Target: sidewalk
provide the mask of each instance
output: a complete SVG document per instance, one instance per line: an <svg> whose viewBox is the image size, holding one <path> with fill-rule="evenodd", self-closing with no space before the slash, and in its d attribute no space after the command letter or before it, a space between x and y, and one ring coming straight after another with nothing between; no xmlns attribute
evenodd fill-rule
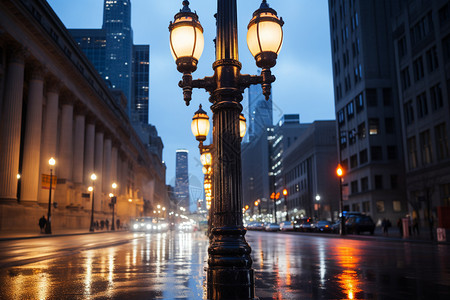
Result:
<svg viewBox="0 0 450 300"><path fill-rule="evenodd" d="M53 229L51 234L40 233L39 228L38 230L20 231L19 230L15 231L10 231L0 230L0 241L16 240L23 239L31 239L38 238L53 237L73 235L93 234L123 231L123 230L110 231L104 230L98 230L94 232L90 232L88 227L87 229Z"/></svg>

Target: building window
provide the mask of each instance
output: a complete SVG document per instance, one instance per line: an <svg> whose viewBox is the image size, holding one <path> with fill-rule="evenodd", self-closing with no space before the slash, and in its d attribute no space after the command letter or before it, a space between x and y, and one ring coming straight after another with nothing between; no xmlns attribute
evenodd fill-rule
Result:
<svg viewBox="0 0 450 300"><path fill-rule="evenodd" d="M432 154L431 143L430 132L431 131L427 130L420 133L421 152L422 156L422 162L425 166L426 165L430 164L432 161Z"/></svg>
<svg viewBox="0 0 450 300"><path fill-rule="evenodd" d="M413 123L414 121L414 112L413 103L411 99L404 104L404 112L406 125L409 125Z"/></svg>
<svg viewBox="0 0 450 300"><path fill-rule="evenodd" d="M362 122L362 123L358 125L358 138L360 139L364 139L366 136L366 129L365 122Z"/></svg>
<svg viewBox="0 0 450 300"><path fill-rule="evenodd" d="M366 90L366 94L367 106L370 107L376 107L377 105L377 90L375 89L368 89Z"/></svg>
<svg viewBox="0 0 450 300"><path fill-rule="evenodd" d="M408 159L409 170L410 169L416 169L417 167L417 156L416 141L416 137L412 137L407 140Z"/></svg>
<svg viewBox="0 0 450 300"><path fill-rule="evenodd" d="M385 208L384 201L376 201L377 212L379 213L383 213L385 210Z"/></svg>
<svg viewBox="0 0 450 300"><path fill-rule="evenodd" d="M391 189L397 189L398 187L398 176L396 174L392 174L390 177L390 183Z"/></svg>
<svg viewBox="0 0 450 300"><path fill-rule="evenodd" d="M360 161L360 165L361 165L368 162L368 158L367 149L363 149L365 150L360 151L359 155Z"/></svg>
<svg viewBox="0 0 450 300"><path fill-rule="evenodd" d="M369 214L371 210L370 209L370 201L366 201L362 203L363 208L363 212L367 214Z"/></svg>
<svg viewBox="0 0 450 300"><path fill-rule="evenodd" d="M345 124L345 118L344 111L343 109L339 111L338 112L338 122L339 126L341 126Z"/></svg>
<svg viewBox="0 0 450 300"><path fill-rule="evenodd" d="M405 90L410 87L411 84L409 72L409 67L407 67L402 70L400 75L401 77L401 82L402 90ZM449 58L450 56L450 48L449 50ZM450 47L450 42L449 45Z"/></svg>
<svg viewBox="0 0 450 300"><path fill-rule="evenodd" d="M443 101L441 85L440 83L430 88L431 104L433 112L443 107Z"/></svg>
<svg viewBox="0 0 450 300"><path fill-rule="evenodd" d="M398 54L399 58L401 58L405 56L407 52L407 47L406 40L405 36L402 36L398 41L397 43L398 47Z"/></svg>
<svg viewBox="0 0 450 300"><path fill-rule="evenodd" d="M356 131L357 130L353 129L349 131L348 132L348 136L349 144L352 145L356 142Z"/></svg>
<svg viewBox="0 0 450 300"><path fill-rule="evenodd" d="M352 181L351 184L351 193L354 194L358 193L358 181Z"/></svg>
<svg viewBox="0 0 450 300"><path fill-rule="evenodd" d="M374 178L375 189L383 189L382 175L375 175Z"/></svg>
<svg viewBox="0 0 450 300"><path fill-rule="evenodd" d="M433 72L435 70L439 67L437 52L436 46L434 46L426 52L427 65L427 69L429 73Z"/></svg>
<svg viewBox="0 0 450 300"><path fill-rule="evenodd" d="M395 146L387 146L387 154L388 160L396 160L397 158L397 147Z"/></svg>
<svg viewBox="0 0 450 300"><path fill-rule="evenodd" d="M422 118L428 114L428 107L426 93L424 92L420 94L419 94L416 99L416 104L417 108L418 118Z"/></svg>
<svg viewBox="0 0 450 300"><path fill-rule="evenodd" d="M392 118L385 118L385 130L387 134L393 134L395 131L394 123L394 119Z"/></svg>
<svg viewBox="0 0 450 300"><path fill-rule="evenodd" d="M364 110L364 102L363 93L361 93L355 98L356 106L356 112L358 113Z"/></svg>
<svg viewBox="0 0 450 300"><path fill-rule="evenodd" d="M353 154L350 158L350 166L352 169L357 167L358 165L358 161L356 153L354 156Z"/></svg>
<svg viewBox="0 0 450 300"><path fill-rule="evenodd" d="M440 27L441 27L447 23L450 19L450 7L448 3L443 6L443 7L439 9L438 13L439 17L439 21Z"/></svg>
<svg viewBox="0 0 450 300"><path fill-rule="evenodd" d="M394 200L393 203L393 208L394 212L400 212L402 210L401 203L400 201L396 200Z"/></svg>
<svg viewBox="0 0 450 300"><path fill-rule="evenodd" d="M432 14L431 11L428 14L421 19L411 28L410 33L411 39L411 43L413 47L421 41L430 34L433 30Z"/></svg>
<svg viewBox="0 0 450 300"><path fill-rule="evenodd" d="M379 132L379 119L377 118L370 118L369 121L369 135L377 135Z"/></svg>
<svg viewBox="0 0 450 300"><path fill-rule="evenodd" d="M369 190L368 181L368 177L364 177L362 178L361 179L361 191L364 192Z"/></svg>
<svg viewBox="0 0 450 300"><path fill-rule="evenodd" d="M382 151L382 147L380 146L372 146L371 149L371 160L374 161L378 161L383 159Z"/></svg>
<svg viewBox="0 0 450 300"><path fill-rule="evenodd" d="M416 82L423 78L424 77L424 73L423 62L421 55L420 57L413 61L413 69L414 79Z"/></svg>
<svg viewBox="0 0 450 300"><path fill-rule="evenodd" d="M345 149L347 146L347 141L346 132L345 130L341 130L340 133L340 147L341 149Z"/></svg>
<svg viewBox="0 0 450 300"><path fill-rule="evenodd" d="M347 117L348 120L352 119L354 116L354 108L353 101L350 101L347 105L346 107Z"/></svg>
<svg viewBox="0 0 450 300"><path fill-rule="evenodd" d="M435 132L436 145L437 155L437 159L440 161L449 158L449 149L447 136L446 129L446 125L447 124L444 123L437 125L434 130Z"/></svg>
<svg viewBox="0 0 450 300"><path fill-rule="evenodd" d="M447 64L450 60L450 35L447 35L442 41L443 52L444 60Z"/></svg>

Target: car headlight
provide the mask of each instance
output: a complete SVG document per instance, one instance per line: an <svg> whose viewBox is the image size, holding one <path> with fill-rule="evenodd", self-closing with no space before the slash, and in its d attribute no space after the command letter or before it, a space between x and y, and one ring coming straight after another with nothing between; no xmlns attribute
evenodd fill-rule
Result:
<svg viewBox="0 0 450 300"><path fill-rule="evenodd" d="M151 225L149 223L148 225L147 223L146 228L150 230L151 229Z"/></svg>
<svg viewBox="0 0 450 300"><path fill-rule="evenodd" d="M134 229L138 229L139 227L139 225L138 224L134 224L133 227Z"/></svg>

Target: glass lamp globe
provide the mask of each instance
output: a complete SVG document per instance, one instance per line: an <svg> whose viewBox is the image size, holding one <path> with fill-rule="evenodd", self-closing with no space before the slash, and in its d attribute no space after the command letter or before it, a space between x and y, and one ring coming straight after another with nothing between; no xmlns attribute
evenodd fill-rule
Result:
<svg viewBox="0 0 450 300"><path fill-rule="evenodd" d="M210 166L212 162L212 156L210 152L206 152L202 154L201 153L200 160L203 166Z"/></svg>
<svg viewBox="0 0 450 300"><path fill-rule="evenodd" d="M200 141L205 141L209 131L210 126L209 119L209 118L204 110L203 110L201 105L200 104L199 109L199 110L195 112L193 119L192 117L191 129L193 134L199 142Z"/></svg>
<svg viewBox="0 0 450 300"><path fill-rule="evenodd" d="M243 114L240 114L239 119L240 133L240 137L243 138L245 136L246 132L246 120Z"/></svg>
<svg viewBox="0 0 450 300"><path fill-rule="evenodd" d="M247 44L250 51L255 58L257 66L264 69L268 69L275 66L277 57L281 49L283 40L283 32L282 28L284 21L278 17L276 11L270 8L266 1L267 0L263 0L260 8L253 13L253 16L248 25L247 40Z"/></svg>
<svg viewBox="0 0 450 300"><path fill-rule="evenodd" d="M182 73L193 73L197 68L198 61L203 51L204 45L203 29L198 19L198 15L190 10L189 5L189 1L184 0L183 3L183 8L174 16L174 21L169 24L170 38L170 44L171 52L176 62L178 71Z"/></svg>

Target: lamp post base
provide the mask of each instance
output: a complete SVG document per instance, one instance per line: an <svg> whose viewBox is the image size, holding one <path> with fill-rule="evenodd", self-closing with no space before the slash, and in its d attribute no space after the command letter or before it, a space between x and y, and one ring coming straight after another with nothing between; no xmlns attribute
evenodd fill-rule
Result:
<svg viewBox="0 0 450 300"><path fill-rule="evenodd" d="M254 273L253 269L240 268L208 268L207 273L207 299L255 299L254 284Z"/></svg>

